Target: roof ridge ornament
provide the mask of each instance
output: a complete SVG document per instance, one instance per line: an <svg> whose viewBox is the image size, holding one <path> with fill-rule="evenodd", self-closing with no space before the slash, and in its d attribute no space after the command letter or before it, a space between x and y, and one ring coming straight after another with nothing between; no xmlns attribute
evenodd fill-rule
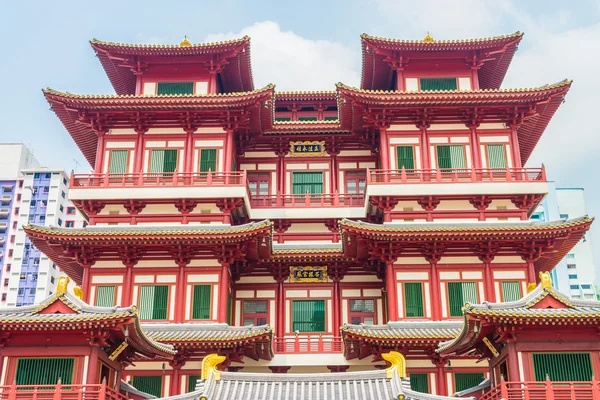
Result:
<svg viewBox="0 0 600 400"><path fill-rule="evenodd" d="M406 370L406 362L404 356L400 353L396 351L391 351L388 353L384 353L380 356L386 361L391 363L390 367L386 369L386 378L392 378L395 370L397 370L400 378L404 378L407 377Z"/></svg>
<svg viewBox="0 0 600 400"><path fill-rule="evenodd" d="M552 288L552 282L550 277L550 273L546 271L544 272L540 271L539 274L540 279L541 283L543 289L550 291Z"/></svg>
<svg viewBox="0 0 600 400"><path fill-rule="evenodd" d="M61 295L67 294L67 290L70 279L68 276L64 276L59 278L58 283L56 289L56 295L60 296Z"/></svg>
<svg viewBox="0 0 600 400"><path fill-rule="evenodd" d="M192 47L192 43L190 41L187 37L186 35L185 35L183 40L180 42L179 46L182 47Z"/></svg>
<svg viewBox="0 0 600 400"><path fill-rule="evenodd" d="M423 40L421 41L424 43L432 43L436 42L434 38L430 35L429 31L427 31L427 33Z"/></svg>
<svg viewBox="0 0 600 400"><path fill-rule="evenodd" d="M210 373L213 372L215 381L220 379L220 372L216 368L216 366L222 363L226 360L226 356L222 356L214 353L208 355L202 360L201 371L201 379L205 381L209 378Z"/></svg>

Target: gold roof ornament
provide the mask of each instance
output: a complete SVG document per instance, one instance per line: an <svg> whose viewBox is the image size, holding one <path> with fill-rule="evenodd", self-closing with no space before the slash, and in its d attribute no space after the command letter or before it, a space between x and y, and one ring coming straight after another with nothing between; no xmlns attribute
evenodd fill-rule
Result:
<svg viewBox="0 0 600 400"><path fill-rule="evenodd" d="M543 289L551 290L552 288L552 283L549 272L541 272L540 270L539 275L541 283Z"/></svg>
<svg viewBox="0 0 600 400"><path fill-rule="evenodd" d="M188 36L184 36L184 39L180 42L179 46L182 47L192 47L192 43L190 41L187 37Z"/></svg>
<svg viewBox="0 0 600 400"><path fill-rule="evenodd" d="M529 284L528 282L527 289L527 293L531 293L537 286L538 285L534 282L530 282Z"/></svg>
<svg viewBox="0 0 600 400"><path fill-rule="evenodd" d="M76 287L74 287L73 291L76 297L77 297L81 300L83 300L84 299L83 292L82 288L78 286Z"/></svg>
<svg viewBox="0 0 600 400"><path fill-rule="evenodd" d="M389 353L385 353L381 354L382 358L386 361L390 362L391 366L386 369L386 378L393 378L393 372L396 368L401 379L407 377L406 370L406 362L404 357L401 353L394 351L390 351Z"/></svg>
<svg viewBox="0 0 600 400"><path fill-rule="evenodd" d="M68 285L70 281L70 277L64 276L59 278L56 290L56 295L66 294L67 292Z"/></svg>
<svg viewBox="0 0 600 400"><path fill-rule="evenodd" d="M423 40L421 41L424 43L434 43L435 41L435 39L431 36L429 32L427 32L427 33Z"/></svg>
<svg viewBox="0 0 600 400"><path fill-rule="evenodd" d="M215 381L220 379L220 372L216 368L216 366L222 363L226 360L226 356L222 356L213 353L208 355L202 360L201 373L201 380L207 380L212 370L214 373L214 379Z"/></svg>

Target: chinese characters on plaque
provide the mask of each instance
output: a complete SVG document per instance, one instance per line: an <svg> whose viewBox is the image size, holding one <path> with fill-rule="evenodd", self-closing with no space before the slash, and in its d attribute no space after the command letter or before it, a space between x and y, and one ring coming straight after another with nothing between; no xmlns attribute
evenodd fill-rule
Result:
<svg viewBox="0 0 600 400"><path fill-rule="evenodd" d="M290 274L289 279L290 283L324 282L328 282L327 275L327 266L307 266L303 267L299 266L290 266Z"/></svg>
<svg viewBox="0 0 600 400"><path fill-rule="evenodd" d="M325 156L325 141L303 141L301 142L290 142L290 155L295 156L306 156L310 157Z"/></svg>

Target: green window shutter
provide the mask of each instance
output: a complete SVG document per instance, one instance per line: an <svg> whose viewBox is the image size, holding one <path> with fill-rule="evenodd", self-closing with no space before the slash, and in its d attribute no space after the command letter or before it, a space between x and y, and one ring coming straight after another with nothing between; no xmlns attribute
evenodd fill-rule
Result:
<svg viewBox="0 0 600 400"><path fill-rule="evenodd" d="M325 332L325 300L292 300L292 331L309 332Z"/></svg>
<svg viewBox="0 0 600 400"><path fill-rule="evenodd" d="M277 122L286 122L291 121L291 117L276 117L275 120Z"/></svg>
<svg viewBox="0 0 600 400"><path fill-rule="evenodd" d="M466 303L478 303L477 284L476 282L448 282L447 286L448 288L448 298L451 317L459 317L463 315L462 308Z"/></svg>
<svg viewBox="0 0 600 400"><path fill-rule="evenodd" d="M414 161L414 150L413 146L396 146L397 160L397 169L403 169L411 170L415 168Z"/></svg>
<svg viewBox="0 0 600 400"><path fill-rule="evenodd" d="M193 294L193 300L192 319L197 320L206 320L210 319L210 315L211 295L212 285L194 285Z"/></svg>
<svg viewBox="0 0 600 400"><path fill-rule="evenodd" d="M137 389L145 393L150 394L157 397L162 397L162 376L133 376L132 385Z"/></svg>
<svg viewBox="0 0 600 400"><path fill-rule="evenodd" d="M474 304L479 302L478 294L477 289L477 283L475 282L461 282L463 295L463 302L466 303Z"/></svg>
<svg viewBox="0 0 600 400"><path fill-rule="evenodd" d="M174 149L170 149L168 150L164 150L163 171L164 172L173 172L176 170L177 166L177 156L178 150Z"/></svg>
<svg viewBox="0 0 600 400"><path fill-rule="evenodd" d="M460 145L450 145L449 148L450 148L450 152L452 168L466 168L466 164L464 150L464 146Z"/></svg>
<svg viewBox="0 0 600 400"><path fill-rule="evenodd" d="M110 163L109 167L108 172L112 174L123 174L127 172L127 164L128 150L112 150L110 156Z"/></svg>
<svg viewBox="0 0 600 400"><path fill-rule="evenodd" d="M216 165L217 149L204 148L200 150L200 172L206 172L210 171L215 172L217 168L216 169Z"/></svg>
<svg viewBox="0 0 600 400"><path fill-rule="evenodd" d="M318 117L316 116L300 116L302 117L298 117L298 121L302 122L305 121L318 121Z"/></svg>
<svg viewBox="0 0 600 400"><path fill-rule="evenodd" d="M194 82L158 82L157 89L157 95L171 95L190 94L194 94Z"/></svg>
<svg viewBox="0 0 600 400"><path fill-rule="evenodd" d="M319 194L323 193L323 172L292 172L292 194L306 194L307 192L311 194Z"/></svg>
<svg viewBox="0 0 600 400"><path fill-rule="evenodd" d="M195 391L196 385L197 385L197 381L200 379L200 375L189 375L188 378L188 386L187 393Z"/></svg>
<svg viewBox="0 0 600 400"><path fill-rule="evenodd" d="M75 358L18 358L17 363L15 380L17 385L55 385L60 377L62 384L72 384Z"/></svg>
<svg viewBox="0 0 600 400"><path fill-rule="evenodd" d="M165 155L165 150L151 150L150 157L150 171L148 172L163 172Z"/></svg>
<svg viewBox="0 0 600 400"><path fill-rule="evenodd" d="M484 373L454 373L455 389L456 393L457 392L472 388L480 384L484 379Z"/></svg>
<svg viewBox="0 0 600 400"><path fill-rule="evenodd" d="M429 381L427 373L412 373L409 375L411 390L422 393L429 393Z"/></svg>
<svg viewBox="0 0 600 400"><path fill-rule="evenodd" d="M450 152L450 146L444 145L441 145L437 146L437 164L438 168L443 169L452 168L452 164Z"/></svg>
<svg viewBox="0 0 600 400"><path fill-rule="evenodd" d="M506 168L507 166L505 151L505 146L502 144L488 144L487 146L488 162L489 168Z"/></svg>
<svg viewBox="0 0 600 400"><path fill-rule="evenodd" d="M336 121L338 120L338 116L324 116L324 121Z"/></svg>
<svg viewBox="0 0 600 400"><path fill-rule="evenodd" d="M437 90L440 91L444 91L457 90L458 86L457 85L457 79L453 77L449 78L420 78L420 91L433 91Z"/></svg>
<svg viewBox="0 0 600 400"><path fill-rule="evenodd" d="M142 285L140 288L140 302L139 306L140 314L140 319L145 320L167 320L168 289L170 288L166 285Z"/></svg>
<svg viewBox="0 0 600 400"><path fill-rule="evenodd" d="M96 289L96 306L103 307L111 307L115 306L115 286L98 286Z"/></svg>
<svg viewBox="0 0 600 400"><path fill-rule="evenodd" d="M516 281L505 281L501 282L502 294L502 300L505 302L517 301L522 298L521 291L521 286L520 282Z"/></svg>
<svg viewBox="0 0 600 400"><path fill-rule="evenodd" d="M544 381L547 374L551 381L590 381L593 377L593 372L590 353L532 353L535 381Z"/></svg>
<svg viewBox="0 0 600 400"><path fill-rule="evenodd" d="M406 311L406 317L423 317L424 315L422 284L421 282L405 282L404 285L404 291Z"/></svg>
<svg viewBox="0 0 600 400"><path fill-rule="evenodd" d="M140 320L152 320L154 303L154 292L155 286L143 285L140 288L140 299L139 304Z"/></svg>

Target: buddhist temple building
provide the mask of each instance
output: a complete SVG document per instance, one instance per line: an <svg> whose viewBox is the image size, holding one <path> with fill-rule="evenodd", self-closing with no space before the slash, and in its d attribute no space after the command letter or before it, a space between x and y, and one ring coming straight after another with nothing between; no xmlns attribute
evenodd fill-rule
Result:
<svg viewBox="0 0 600 400"><path fill-rule="evenodd" d="M29 225L25 230L31 241L81 287L81 301L63 294L2 319L3 386L47 384L19 366L52 361L32 361L34 344L89 339L90 349L62 353L74 367L60 370L61 381L82 384L104 384L124 396L189 396L194 399L240 398L241 388L257 398L440 399L455 394L493 399L491 392L528 380L549 388L548 380L593 382L598 348L588 346L597 326L596 305L570 300L547 286L546 275L590 229L592 217L532 223L528 218L549 191L544 165L526 165L532 152L571 87L569 79L535 88L504 89L500 86L523 36L522 32L498 37L466 40L394 40L362 35L362 76L359 88L340 82L327 92L277 92L274 84L254 87L248 37L219 43L193 44L187 38L178 45L134 45L91 40L91 45L117 94L81 95L45 88L45 98L94 170L89 174L71 174L69 198L90 223L82 229ZM105 361L120 343L129 343L116 364ZM580 364L577 374L544 366ZM19 320L43 321L27 329ZM45 319L56 318L65 336ZM547 349L557 355L537 357ZM14 345L20 350L5 354Z"/></svg>

